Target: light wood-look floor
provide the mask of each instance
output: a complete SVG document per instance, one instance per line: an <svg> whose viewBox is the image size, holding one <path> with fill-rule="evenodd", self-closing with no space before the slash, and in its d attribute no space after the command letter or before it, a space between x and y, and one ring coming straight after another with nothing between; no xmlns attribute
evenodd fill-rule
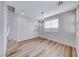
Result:
<svg viewBox="0 0 79 59"><path fill-rule="evenodd" d="M39 38L30 39L32 40L27 40L19 42L19 47L15 50L14 51L14 52L7 56L10 57L76 57L77 56L76 53L76 49L72 47L59 43L45 39L46 38L37 37Z"/></svg>

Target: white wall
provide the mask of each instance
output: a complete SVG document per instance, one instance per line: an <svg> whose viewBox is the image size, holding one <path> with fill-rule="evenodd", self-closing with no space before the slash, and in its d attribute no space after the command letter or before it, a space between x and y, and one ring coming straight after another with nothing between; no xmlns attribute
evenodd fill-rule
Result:
<svg viewBox="0 0 79 59"><path fill-rule="evenodd" d="M16 14L9 11L8 12L8 26L6 26L10 28L9 35L9 39L11 39L19 41L28 39L33 38L38 36L38 32L36 31L35 30L35 26L37 25L37 21L35 20L29 19L26 17L19 15Z"/></svg>
<svg viewBox="0 0 79 59"><path fill-rule="evenodd" d="M69 46L74 46L75 48L75 11L72 11L64 13L54 16L52 16L46 19L47 20L51 20L57 18L59 19L59 31L57 32L51 32L39 31L40 35L41 36L47 38L51 40L60 42L64 44L71 45Z"/></svg>
<svg viewBox="0 0 79 59"><path fill-rule="evenodd" d="M8 11L7 22L7 28L8 32L7 30L8 38L8 39L12 39L17 40L17 15L14 13L10 11Z"/></svg>
<svg viewBox="0 0 79 59"><path fill-rule="evenodd" d="M38 32L36 31L35 30L35 26L37 25L37 21L35 20L31 20L21 16L18 16L17 19L17 38L18 36L17 40L19 41L27 39L33 38L38 36Z"/></svg>
<svg viewBox="0 0 79 59"><path fill-rule="evenodd" d="M76 22L77 20L76 25L76 47L78 56L79 58L79 5L77 8L76 15L77 15Z"/></svg>
<svg viewBox="0 0 79 59"><path fill-rule="evenodd" d="M4 2L0 2L0 55L1 57L4 56Z"/></svg>

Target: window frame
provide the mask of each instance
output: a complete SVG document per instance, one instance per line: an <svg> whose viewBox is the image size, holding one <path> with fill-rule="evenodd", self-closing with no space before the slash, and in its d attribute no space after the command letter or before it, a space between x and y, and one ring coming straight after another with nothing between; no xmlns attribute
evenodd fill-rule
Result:
<svg viewBox="0 0 79 59"><path fill-rule="evenodd" d="M56 18L52 20L48 20L44 22L44 29L46 32L58 32L59 28L59 20L60 19ZM57 22L58 23L54 25L56 25L56 29L55 26L53 27L52 28L51 23L52 23L56 20ZM45 26L46 26L45 22L49 22L50 23L48 27L50 28L46 28Z"/></svg>

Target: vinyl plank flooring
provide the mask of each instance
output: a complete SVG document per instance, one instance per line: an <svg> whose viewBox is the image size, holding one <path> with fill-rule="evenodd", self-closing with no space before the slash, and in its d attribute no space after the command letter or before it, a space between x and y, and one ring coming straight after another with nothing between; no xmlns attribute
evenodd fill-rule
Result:
<svg viewBox="0 0 79 59"><path fill-rule="evenodd" d="M44 38L39 37L35 38L29 40L25 40L17 43L20 45L16 50L16 51L13 52L15 53L11 53L8 57L76 57L77 56L76 53L76 49L72 47L66 45L56 42L45 39L45 38Z"/></svg>

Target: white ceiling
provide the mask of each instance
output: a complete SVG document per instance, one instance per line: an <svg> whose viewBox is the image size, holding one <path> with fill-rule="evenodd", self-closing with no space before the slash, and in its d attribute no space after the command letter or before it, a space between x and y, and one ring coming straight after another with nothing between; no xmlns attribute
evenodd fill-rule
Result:
<svg viewBox="0 0 79 59"><path fill-rule="evenodd" d="M62 5L58 7L57 4L58 1L12 1L14 2L10 1L7 1L6 3L11 6L12 6L16 8L16 13L20 15L21 15L24 9L24 16L25 16L31 19L41 19L41 15L42 17L41 12L42 11L44 11L44 16L45 18L48 17L55 15L59 13L65 12L66 11L71 10L75 8L77 4L77 2L73 1L64 1L63 5Z"/></svg>

